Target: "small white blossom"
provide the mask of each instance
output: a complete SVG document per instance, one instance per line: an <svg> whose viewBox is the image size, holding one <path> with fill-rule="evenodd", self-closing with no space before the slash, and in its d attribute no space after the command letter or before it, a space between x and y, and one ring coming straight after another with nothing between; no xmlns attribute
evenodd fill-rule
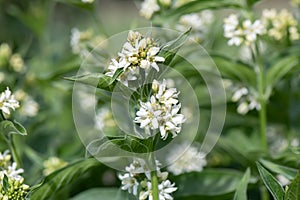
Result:
<svg viewBox="0 0 300 200"><path fill-rule="evenodd" d="M8 150L7 150L2 154L0 151L0 167L6 167L9 163L11 159L11 155L10 155Z"/></svg>
<svg viewBox="0 0 300 200"><path fill-rule="evenodd" d="M95 118L95 128L98 130L102 130L106 127L113 127L117 125L113 119L113 118L111 110L110 110L106 107L101 107L97 112Z"/></svg>
<svg viewBox="0 0 300 200"><path fill-rule="evenodd" d="M183 114L178 114L181 107L180 102L178 105L178 98L179 92L177 92L176 88L167 88L165 79L162 83L160 83L154 79L152 86L153 91L153 95L151 96L149 101L145 102L140 102L140 109L136 112L136 116L134 122L140 124L140 128L144 128L148 136L152 136L151 130L155 131L159 130L162 139L166 139L168 137L168 133L172 133L172 138L176 137L181 130L181 126L186 120Z"/></svg>
<svg viewBox="0 0 300 200"><path fill-rule="evenodd" d="M265 28L264 26L260 20L255 20L253 23L249 20L247 20L243 21L242 26L240 24L238 19L238 15L232 14L230 16L224 19L224 27L223 25L224 31L224 36L229 39L228 44L229 46L233 45L240 46L244 41L246 45L249 45L256 41L258 35L263 35L265 32Z"/></svg>
<svg viewBox="0 0 300 200"><path fill-rule="evenodd" d="M162 181L158 186L159 194L159 200L173 200L173 198L171 195L171 193L175 192L177 189L177 187L175 187L175 183L172 183L168 180L164 180L166 181ZM141 191L139 196L139 200L146 200L147 198L150 200L154 199L153 198L152 189L152 185L150 181L148 181L147 184L146 190Z"/></svg>
<svg viewBox="0 0 300 200"><path fill-rule="evenodd" d="M123 175L119 174L118 176L121 181L122 185L121 189L124 190L128 190L128 192L134 194L132 195L137 195L138 188L139 184L136 179L137 178L134 178L130 173L126 173Z"/></svg>
<svg viewBox="0 0 300 200"><path fill-rule="evenodd" d="M160 9L159 4L158 6L157 0L146 0L142 2L140 11L140 15L146 18L146 19L150 19L152 17L153 13L159 11Z"/></svg>
<svg viewBox="0 0 300 200"><path fill-rule="evenodd" d="M232 89L234 92L232 97L232 101L238 103L237 111L238 113L243 115L247 114L250 110L254 110L254 109L258 110L262 109L261 108L260 104L253 92L248 89L249 88L244 87L240 87L240 88L233 86Z"/></svg>
<svg viewBox="0 0 300 200"><path fill-rule="evenodd" d="M7 87L5 91L1 93L0 100L0 110L2 110L4 114L10 115L10 109L14 110L19 107L19 103L14 97L8 87Z"/></svg>
<svg viewBox="0 0 300 200"><path fill-rule="evenodd" d="M19 174L21 174L25 171L21 168L17 169L17 165L14 161L11 166L8 166L7 170L4 170L4 173L9 177L15 180L20 180L24 178Z"/></svg>
<svg viewBox="0 0 300 200"><path fill-rule="evenodd" d="M146 75L152 67L154 69L159 72L159 68L157 63L166 61L163 57L156 55L159 53L160 49L151 37L144 37L138 32L129 31L128 35L127 40L123 46L121 52L118 53L118 58L112 59L105 74L106 75L112 77L119 68L123 70L118 79L120 81L127 86L129 81L137 80L140 74L140 69L145 70Z"/></svg>
<svg viewBox="0 0 300 200"><path fill-rule="evenodd" d="M191 30L190 37L196 41L201 41L201 40L204 36L213 20L213 15L211 11L207 10L206 10L199 13L195 13L184 15L180 17L179 22L176 26L176 29L183 32L189 29L189 28L193 28Z"/></svg>
<svg viewBox="0 0 300 200"><path fill-rule="evenodd" d="M190 146L189 147L187 143L183 143L176 146L175 147L168 155L168 162L173 162L169 167L168 165L168 170L174 174L175 175L177 175L189 172L195 171L199 172L203 170L203 167L207 165L206 157L205 153L204 153L200 151L194 146ZM178 155L182 155L179 157L178 159Z"/></svg>

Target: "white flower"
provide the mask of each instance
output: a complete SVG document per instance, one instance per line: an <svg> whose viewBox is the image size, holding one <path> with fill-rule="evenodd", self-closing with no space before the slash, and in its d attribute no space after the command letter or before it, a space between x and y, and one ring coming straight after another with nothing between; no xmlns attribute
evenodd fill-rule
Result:
<svg viewBox="0 0 300 200"><path fill-rule="evenodd" d="M209 25L212 23L213 19L213 15L211 11L207 10L197 13L187 14L180 17L179 22L176 26L176 29L183 32L189 29L189 28L193 28L191 30L190 37L196 41L201 41L201 40L208 29L209 31Z"/></svg>
<svg viewBox="0 0 300 200"><path fill-rule="evenodd" d="M179 92L174 88L167 88L165 79L162 83L160 83L154 79L152 86L153 91L153 95L151 96L149 101L145 102L140 102L140 109L136 112L136 116L134 122L140 124L140 128L144 128L146 132L147 136L152 136L150 129L155 131L159 130L161 135L162 140L168 138L168 133L172 133L172 137L176 137L181 130L181 126L186 120L183 114L178 114L181 107L180 102L178 105L178 98Z"/></svg>
<svg viewBox="0 0 300 200"><path fill-rule="evenodd" d="M245 37L248 44L252 43L257 40L257 35L262 35L265 31L265 29L263 25L260 20L255 20L254 24L253 22L252 24L250 20L247 20L243 22L243 28Z"/></svg>
<svg viewBox="0 0 300 200"><path fill-rule="evenodd" d="M172 164L168 166L168 170L174 174L175 175L177 175L190 172L195 171L199 172L203 170L203 167L207 165L206 157L205 153L204 153L200 151L194 146L190 146L186 143L183 143L176 146L175 147L171 152L169 152L167 159L168 162L173 162ZM179 157L177 156L182 155Z"/></svg>
<svg viewBox="0 0 300 200"><path fill-rule="evenodd" d="M106 75L112 77L119 68L123 70L118 79L120 81L125 85L128 86L128 81L137 80L140 75L140 69L144 69L146 76L151 68L153 68L157 71L159 71L158 62L163 62L166 60L162 57L157 55L159 53L160 49L151 37L144 37L138 32L129 31L128 35L127 40L123 46L121 52L118 53L118 58L112 60L109 65L107 70Z"/></svg>
<svg viewBox="0 0 300 200"><path fill-rule="evenodd" d="M137 192L139 184L136 179L137 178L134 178L130 173L126 173L123 175L119 174L118 176L122 183L122 185L121 189L124 190L128 190L128 192L134 194L132 195L137 195Z"/></svg>
<svg viewBox="0 0 300 200"><path fill-rule="evenodd" d="M247 95L249 93L247 88L245 87L243 87L235 91L232 97L232 101L235 102L236 102L242 98L240 97Z"/></svg>
<svg viewBox="0 0 300 200"><path fill-rule="evenodd" d="M25 171L21 168L17 169L17 165L14 161L11 166L8 166L7 170L4 170L4 173L9 177L15 180L20 180L24 178L20 175L20 174L24 172Z"/></svg>
<svg viewBox="0 0 300 200"><path fill-rule="evenodd" d="M256 41L258 35L260 35L264 34L265 30L265 28L263 24L262 24L260 20L256 20L253 24L250 20L245 20L242 24L242 26L240 26L238 18L238 16L234 14L231 14L230 16L224 19L224 26L223 24L224 32L224 36L229 39L228 44L229 46L233 45L240 46L244 41L246 45L249 45Z"/></svg>
<svg viewBox="0 0 300 200"><path fill-rule="evenodd" d="M20 114L21 114L28 117L33 117L37 115L39 110L39 105L31 96L27 96L21 103L22 103L22 106L20 110Z"/></svg>
<svg viewBox="0 0 300 200"><path fill-rule="evenodd" d="M163 181L161 184L160 183L158 187L159 191L159 199L162 200L173 200L173 198L170 194L176 191L177 189L177 187L175 187L175 183L171 183L169 180L165 180L167 181Z"/></svg>
<svg viewBox="0 0 300 200"><path fill-rule="evenodd" d="M2 110L4 114L10 115L10 109L14 110L19 107L19 103L14 97L8 87L7 87L5 91L1 93L0 100L0 110Z"/></svg>
<svg viewBox="0 0 300 200"><path fill-rule="evenodd" d="M164 180L166 181L162 181L158 186L159 194L159 200L173 200L173 198L171 195L171 193L175 192L177 189L177 187L175 187L175 183L172 184L169 180ZM148 181L146 185L146 190L141 191L139 196L139 200L146 200L147 198L150 200L154 199L153 198L152 189L152 185L150 181Z"/></svg>
<svg viewBox="0 0 300 200"><path fill-rule="evenodd" d="M146 0L142 2L140 11L140 15L146 18L146 19L150 19L152 17L153 13L160 10L160 8L158 4L157 5L157 0Z"/></svg>
<svg viewBox="0 0 300 200"><path fill-rule="evenodd" d="M233 86L231 89L234 91L231 100L234 102L238 102L237 112L240 114L244 115L248 113L250 109L251 110L255 110L253 109L260 110L261 108L260 104L259 102L253 91L252 91L245 87L239 87Z"/></svg>

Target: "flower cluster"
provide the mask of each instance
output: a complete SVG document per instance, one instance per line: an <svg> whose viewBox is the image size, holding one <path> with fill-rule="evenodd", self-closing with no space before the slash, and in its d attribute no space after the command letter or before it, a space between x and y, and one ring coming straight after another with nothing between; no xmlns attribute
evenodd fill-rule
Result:
<svg viewBox="0 0 300 200"><path fill-rule="evenodd" d="M126 85L128 85L128 81L132 80L136 80L141 68L147 72L152 68L159 72L159 68L156 62L164 62L165 60L164 58L157 55L159 53L160 49L151 37L144 37L138 32L129 31L128 38L127 36L127 41L124 45L120 53L118 53L118 58L112 59L109 65L108 70L106 73L107 76L113 76L117 70L122 70L122 74L119 76L118 80L119 80Z"/></svg>
<svg viewBox="0 0 300 200"><path fill-rule="evenodd" d="M180 109L181 105L178 100L179 92L174 88L167 88L166 79L161 83L155 80L154 80L152 84L152 89L153 93L150 98L149 101L145 102L140 101L140 109L136 112L136 116L134 122L140 124L140 128L144 128L148 136L152 136L151 131L159 131L161 135L161 138L165 140L168 136L169 133L171 133L173 138L177 136L177 135L181 130L181 125L185 122L185 118L183 114L179 114Z"/></svg>
<svg viewBox="0 0 300 200"><path fill-rule="evenodd" d="M86 58L89 54L90 51L95 48L98 44L104 40L105 39L101 36L98 36L93 32L94 31L89 29L84 31L81 31L77 28L73 28L71 31L71 36L70 43L72 50L73 53L79 55L83 58Z"/></svg>
<svg viewBox="0 0 300 200"><path fill-rule="evenodd" d="M5 91L1 93L0 98L0 109L4 114L9 115L11 114L10 109L14 110L19 107L19 102L17 101L12 93L8 87L7 87Z"/></svg>
<svg viewBox="0 0 300 200"><path fill-rule="evenodd" d="M64 161L57 157L51 157L49 158L43 162L44 169L43 172L44 176L46 176L57 170L62 168L66 166L68 163Z"/></svg>
<svg viewBox="0 0 300 200"><path fill-rule="evenodd" d="M261 107L260 104L255 96L255 94L254 96L250 90L245 87L240 87L242 88L235 88L235 91L232 97L232 101L234 102L238 102L238 106L237 111L239 114L245 115L250 110L257 109L255 110L260 110Z"/></svg>
<svg viewBox="0 0 300 200"><path fill-rule="evenodd" d="M152 187L150 171L146 164L145 160L139 159L135 159L130 165L125 168L126 173L118 176L122 183L121 190L128 190L128 192L137 195L139 190L139 200L152 199ZM171 183L168 179L168 172L161 172L160 168L161 164L156 160L156 170L159 183L158 187L159 193L159 200L173 200L171 194L177 190L174 183Z"/></svg>
<svg viewBox="0 0 300 200"><path fill-rule="evenodd" d="M263 24L260 20L255 20L253 23L248 19L244 21L240 24L238 17L236 14L231 14L230 16L224 19L224 37L229 38L228 45L232 46L233 45L240 46L243 42L247 45L251 45L253 43L257 40L257 36L262 35L265 33L265 28Z"/></svg>
<svg viewBox="0 0 300 200"><path fill-rule="evenodd" d="M4 43L0 45L0 68L6 66L7 66L14 71L19 73L24 72L25 68L25 65L23 60L20 54L16 53L12 53L12 51L8 44Z"/></svg>
<svg viewBox="0 0 300 200"><path fill-rule="evenodd" d="M32 96L31 96L23 90L19 89L20 90L15 91L14 95L16 100L19 101L22 106L19 110L19 114L24 117L33 117L37 115L39 110L39 104L34 100Z"/></svg>
<svg viewBox="0 0 300 200"><path fill-rule="evenodd" d="M25 171L21 168L17 169L17 164L13 162L11 162L11 156L8 151L3 152L5 153L0 153L0 199L7 200L12 199L17 200L21 200L25 199L29 189L28 185L24 184L24 178L20 175ZM4 184L4 182L7 177L7 179L8 185Z"/></svg>
<svg viewBox="0 0 300 200"><path fill-rule="evenodd" d="M182 32L183 32L189 29L190 28L192 28L191 31L190 37L195 40L195 41L200 42L204 35L207 31L208 30L208 26L212 23L213 19L213 15L211 11L207 10L199 13L193 13L181 16L179 20L179 22L176 26L176 29Z"/></svg>
<svg viewBox="0 0 300 200"><path fill-rule="evenodd" d="M140 15L146 18L147 19L151 19L154 13L155 13L161 10L161 6L167 8L168 8L172 7L177 8L194 0L144 0L141 5L140 12L139 10Z"/></svg>
<svg viewBox="0 0 300 200"><path fill-rule="evenodd" d="M175 146L175 148L168 154L167 159L168 162L173 162L167 169L175 175L177 175L181 174L195 171L200 172L204 169L202 168L207 165L206 156L207 155L203 152L199 151L197 147L193 146L189 146L187 143L183 143ZM182 155L179 157L177 156Z"/></svg>
<svg viewBox="0 0 300 200"><path fill-rule="evenodd" d="M298 40L300 39L300 35L297 28L298 24L297 20L294 17L288 10L284 9L279 12L278 12L274 9L264 9L262 13L262 19L261 19L265 27L267 27L267 33L268 35L276 40L280 40L284 38L288 37L289 40Z"/></svg>

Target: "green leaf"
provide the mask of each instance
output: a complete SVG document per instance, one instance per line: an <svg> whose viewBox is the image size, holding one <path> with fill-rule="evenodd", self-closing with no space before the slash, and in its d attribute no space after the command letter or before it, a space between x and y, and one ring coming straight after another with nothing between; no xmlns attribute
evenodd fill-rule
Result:
<svg viewBox="0 0 300 200"><path fill-rule="evenodd" d="M300 200L300 173L299 171L297 175L294 179L291 184L290 184L285 196L285 200Z"/></svg>
<svg viewBox="0 0 300 200"><path fill-rule="evenodd" d="M89 159L81 160L73 163L57 171L56 171L49 175L45 177L43 181L38 185L32 188L32 190L30 193L30 199L33 200L49 199L52 195L56 193L60 190L62 189L73 181L77 179L80 175L84 173L91 168L100 165L99 161L96 160L92 158Z"/></svg>
<svg viewBox="0 0 300 200"><path fill-rule="evenodd" d="M12 134L27 135L27 131L26 130L21 124L16 121L13 121L5 120L1 122L0 123L0 131L3 133L8 134Z"/></svg>
<svg viewBox="0 0 300 200"><path fill-rule="evenodd" d="M169 9L155 16L154 21L153 19L154 24L160 24L171 18L178 18L183 15L191 13L193 13L208 9L215 9L234 8L242 8L241 5L237 4L237 3L231 0L220 0L216 1L208 0L196 0L198 1L193 1L183 5L175 9Z"/></svg>
<svg viewBox="0 0 300 200"><path fill-rule="evenodd" d="M225 56L217 55L211 55L217 67L221 73L223 77L239 81L250 85L255 86L256 74L255 76L254 70L253 70L247 65L243 63L232 59Z"/></svg>
<svg viewBox="0 0 300 200"><path fill-rule="evenodd" d="M228 199L228 197L232 196L237 186L242 178L242 173L238 171L225 169L206 169L201 172L196 172L188 173L175 177L174 178L174 182L179 186L177 191L174 195L175 199L202 199L200 198L207 199Z"/></svg>
<svg viewBox="0 0 300 200"><path fill-rule="evenodd" d="M261 164L257 162L257 167L260 175L263 181L267 188L271 193L275 200L283 200L284 198L284 191L281 185L280 184L273 175L264 168Z"/></svg>
<svg viewBox="0 0 300 200"><path fill-rule="evenodd" d="M3 187L6 192L9 191L10 185L9 187L8 178L6 174L4 174L3 183Z"/></svg>
<svg viewBox="0 0 300 200"><path fill-rule="evenodd" d="M252 7L255 3L259 2L261 0L247 0L247 3L248 7Z"/></svg>
<svg viewBox="0 0 300 200"><path fill-rule="evenodd" d="M124 72L123 68L120 68L116 70L114 74L109 83L111 84Z"/></svg>
<svg viewBox="0 0 300 200"><path fill-rule="evenodd" d="M242 179L238 185L236 192L234 196L234 200L247 200L247 186L249 182L250 176L250 169L248 168L245 173Z"/></svg>
<svg viewBox="0 0 300 200"><path fill-rule="evenodd" d="M111 91L112 82L113 82L111 77L105 75L100 73L92 73L94 74L78 75L80 76L65 77L66 80L74 81L88 85L96 87L102 89Z"/></svg>
<svg viewBox="0 0 300 200"><path fill-rule="evenodd" d="M286 75L296 67L300 67L299 60L299 56L291 56L284 58L279 61L274 65L267 70L266 79L266 85L271 86L273 86Z"/></svg>
<svg viewBox="0 0 300 200"><path fill-rule="evenodd" d="M271 171L275 173L276 173L280 174L284 176L290 180L294 179L294 178L297 174L298 170L293 168L288 167L276 164L272 162L265 160L261 159L260 162L265 167Z"/></svg>
<svg viewBox="0 0 300 200"><path fill-rule="evenodd" d="M57 0L55 1L60 2L66 4L71 5L84 9L88 10L92 10L93 8L93 3L85 3L80 0Z"/></svg>
<svg viewBox="0 0 300 200"><path fill-rule="evenodd" d="M71 200L90 200L99 199L99 197L106 200L115 200L117 195L116 194L118 193L118 189L114 188L95 188L83 192L70 199Z"/></svg>
<svg viewBox="0 0 300 200"><path fill-rule="evenodd" d="M171 41L167 43L163 46L162 47L160 52L159 55L163 56L165 59L164 65L169 65L173 59L177 52L183 44L184 44L188 37L190 33L191 29L190 29L183 33L174 40Z"/></svg>
<svg viewBox="0 0 300 200"><path fill-rule="evenodd" d="M120 189L116 188L92 188L94 189L90 189L83 192L70 199L71 200L91 200L100 199L101 196L101 199L110 200L125 200L129 199L127 192L128 191L120 191Z"/></svg>

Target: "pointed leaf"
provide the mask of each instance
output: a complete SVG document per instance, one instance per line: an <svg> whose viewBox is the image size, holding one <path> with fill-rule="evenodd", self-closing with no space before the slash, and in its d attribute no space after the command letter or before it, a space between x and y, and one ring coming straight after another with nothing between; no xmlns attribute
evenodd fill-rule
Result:
<svg viewBox="0 0 300 200"><path fill-rule="evenodd" d="M206 169L201 172L195 172L183 174L178 176L174 177L174 182L180 186L174 195L175 199L190 199L190 197L194 197L191 199L223 199L226 197L225 199L229 199L228 197L232 197L233 193L242 177L243 176L241 172L233 170L221 169Z"/></svg>
<svg viewBox="0 0 300 200"><path fill-rule="evenodd" d="M212 55L212 57L223 77L228 78L235 80L255 86L256 76L253 70L247 65L243 63L224 56L218 55Z"/></svg>
<svg viewBox="0 0 300 200"><path fill-rule="evenodd" d="M273 172L276 173L280 174L284 176L290 180L294 179L294 178L297 174L298 170L293 168L288 167L276 164L272 162L265 160L261 159L260 162L261 163L268 169Z"/></svg>
<svg viewBox="0 0 300 200"><path fill-rule="evenodd" d="M292 56L284 58L268 69L266 77L266 84L270 86L273 86L287 74L295 68L297 67L300 68L299 57L300 56Z"/></svg>
<svg viewBox="0 0 300 200"><path fill-rule="evenodd" d="M248 168L245 173L242 179L238 185L236 192L234 196L234 200L247 200L247 186L249 182L250 176L250 169Z"/></svg>
<svg viewBox="0 0 300 200"><path fill-rule="evenodd" d="M281 185L280 184L273 175L264 168L261 164L257 162L257 167L260 175L263 181L267 188L270 192L274 198L276 200L283 200L284 198L284 191Z"/></svg>
<svg viewBox="0 0 300 200"><path fill-rule="evenodd" d="M186 14L193 13L208 9L212 9L237 8L242 8L240 4L238 4L234 1L230 0L220 0L216 1L208 0L198 0L196 1L192 1L181 6L175 9L170 9L163 12L159 15L156 15L153 21L154 21L155 24L160 23L162 23L171 18L178 18L183 15Z"/></svg>
<svg viewBox="0 0 300 200"><path fill-rule="evenodd" d="M94 74L78 75L80 76L65 77L66 80L74 81L78 81L77 82L92 86L102 89L106 90L110 90L109 88L113 82L111 77L105 75L100 73L92 73Z"/></svg>
<svg viewBox="0 0 300 200"><path fill-rule="evenodd" d="M73 181L77 179L80 175L84 173L91 168L99 165L100 163L96 159L90 158L91 159L81 160L76 162L68 165L60 170L56 171L49 175L45 177L43 181L38 185L32 188L32 190L30 193L30 199L33 200L50 199L50 197L58 191L62 189Z"/></svg>
<svg viewBox="0 0 300 200"><path fill-rule="evenodd" d="M188 37L190 33L191 29L188 30L176 38L176 39L169 42L164 45L161 49L159 55L164 57L165 59L164 65L169 65L173 59L180 47L184 44Z"/></svg>
<svg viewBox="0 0 300 200"><path fill-rule="evenodd" d="M297 175L294 179L291 184L290 184L285 196L285 200L300 200L300 173L299 171Z"/></svg>
<svg viewBox="0 0 300 200"><path fill-rule="evenodd" d="M21 124L16 121L13 121L5 120L1 122L0 123L0 131L3 133L8 134L12 134L27 135L27 131L26 130Z"/></svg>
<svg viewBox="0 0 300 200"><path fill-rule="evenodd" d="M9 191L10 185L9 187L8 178L6 174L4 174L3 183L3 188L6 192Z"/></svg>

